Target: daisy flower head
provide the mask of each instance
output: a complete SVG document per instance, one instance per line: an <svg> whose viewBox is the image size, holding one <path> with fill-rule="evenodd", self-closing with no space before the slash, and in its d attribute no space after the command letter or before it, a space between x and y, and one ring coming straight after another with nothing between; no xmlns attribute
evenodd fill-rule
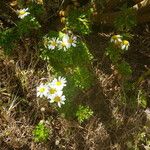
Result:
<svg viewBox="0 0 150 150"><path fill-rule="evenodd" d="M48 41L48 49L52 49L51 50L55 49L58 45L59 42L57 38L52 38L52 39Z"/></svg>
<svg viewBox="0 0 150 150"><path fill-rule="evenodd" d="M77 39L77 37L72 35L71 35L68 40L68 43L72 44L71 45L71 46L76 47Z"/></svg>
<svg viewBox="0 0 150 150"><path fill-rule="evenodd" d="M55 78L52 82L52 84L56 89L61 90L62 90L65 85L66 87L66 82L67 82L65 78L64 77L60 77L59 75L58 79Z"/></svg>
<svg viewBox="0 0 150 150"><path fill-rule="evenodd" d="M49 99L51 99L52 96L59 92L60 93L62 94L63 92L50 84L50 86L48 86L47 97Z"/></svg>
<svg viewBox="0 0 150 150"><path fill-rule="evenodd" d="M62 95L62 92L57 92L56 94L52 95L50 102L51 103L57 102L55 103L57 103L60 108L62 104L65 104L65 101L66 99L64 95Z"/></svg>
<svg viewBox="0 0 150 150"><path fill-rule="evenodd" d="M24 9L26 8L18 10L17 9L18 17L19 18L23 19L25 17L31 13L29 11L28 13L28 8Z"/></svg>
<svg viewBox="0 0 150 150"><path fill-rule="evenodd" d="M125 40L124 39L121 43L121 49L124 50L128 50L129 45L130 47L129 41Z"/></svg>
<svg viewBox="0 0 150 150"><path fill-rule="evenodd" d="M69 36L67 34L63 36L62 41L59 42L59 49L64 49L66 52L66 48L67 49L71 47L71 43L69 41Z"/></svg>
<svg viewBox="0 0 150 150"><path fill-rule="evenodd" d="M41 97L47 97L47 93L48 89L46 84L45 86L42 82L37 88L37 97L43 98Z"/></svg>
<svg viewBox="0 0 150 150"><path fill-rule="evenodd" d="M122 42L122 36L120 35L114 35L112 36L110 41L113 43L117 44Z"/></svg>

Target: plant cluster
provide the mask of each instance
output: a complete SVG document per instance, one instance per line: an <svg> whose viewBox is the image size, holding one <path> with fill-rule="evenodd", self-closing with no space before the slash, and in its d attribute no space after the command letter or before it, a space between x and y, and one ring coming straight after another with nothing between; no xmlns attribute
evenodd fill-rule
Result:
<svg viewBox="0 0 150 150"><path fill-rule="evenodd" d="M117 68L120 74L124 76L129 76L133 73L132 72L130 65L124 60L123 60L122 56L128 49L130 45L128 40L124 39L124 36L118 35L113 35L111 38L110 43L107 49L106 54L107 55L108 55L112 62Z"/></svg>
<svg viewBox="0 0 150 150"><path fill-rule="evenodd" d="M67 114L74 116L73 113L69 113L74 109L72 105L73 99L72 100L73 95L76 95L78 90L81 90L89 88L92 85L93 77L90 70L90 67L89 67L93 57L92 56L89 51L86 45L82 40L82 38L78 35L74 35L73 32L67 30L66 32L60 32L50 31L50 33L43 37L43 41L40 44L41 58L49 63L53 68L52 73L55 75L60 75L66 77L68 82L67 86L65 90L66 99L66 106L63 107L63 113L65 113L65 116L69 116Z"/></svg>
<svg viewBox="0 0 150 150"><path fill-rule="evenodd" d="M78 38L70 33L70 36L69 34L65 34L56 38L56 37L51 38L49 37L44 37L43 43L45 48L49 50L59 50L68 51L66 50L72 47L76 47L77 39Z"/></svg>
<svg viewBox="0 0 150 150"><path fill-rule="evenodd" d="M128 8L126 4L121 8L121 12L119 16L118 15L114 22L114 24L115 28L119 31L126 32L128 32L132 29L137 25L137 21L135 15L136 17L136 14L134 10L130 8Z"/></svg>
<svg viewBox="0 0 150 150"><path fill-rule="evenodd" d="M42 121L40 121L36 126L34 130L33 129L33 134L35 142L43 142L47 140L48 140L49 134L50 132L48 128L46 127L44 122Z"/></svg>
<svg viewBox="0 0 150 150"><path fill-rule="evenodd" d="M40 98L44 97L50 100L50 103L54 103L54 102L58 104L58 105L60 108L62 104L65 104L65 102L64 102L66 99L64 95L63 94L63 89L65 85L66 87L66 82L67 82L65 78L62 77L58 77L58 79L55 78L52 82L49 83L48 81L46 84L41 83L37 88L37 97L41 97Z"/></svg>
<svg viewBox="0 0 150 150"><path fill-rule="evenodd" d="M66 28L68 28L75 32L78 32L82 34L86 34L85 35L90 33L91 32L90 29L90 18L89 20L91 13L94 11L91 9L89 9L86 11L76 9L72 9L74 10L69 11L69 15L67 16L65 21L66 23Z"/></svg>
<svg viewBox="0 0 150 150"><path fill-rule="evenodd" d="M93 111L87 106L85 106L79 105L79 107L76 113L77 121L78 119L79 123L81 123L88 119L93 115Z"/></svg>
<svg viewBox="0 0 150 150"><path fill-rule="evenodd" d="M109 57L114 65L115 65L117 69L120 73L121 75L125 76L129 76L132 74L132 70L130 66L123 58L123 54L125 54L128 49L130 45L128 39L131 39L131 34L130 36L129 31L135 27L136 25L137 24L134 10L127 7L127 4L126 4L121 8L120 15L115 19L114 24L115 29L123 34L119 35L113 35L111 38L110 43L107 49L106 53Z"/></svg>
<svg viewBox="0 0 150 150"><path fill-rule="evenodd" d="M41 26L36 17L29 12L29 8L24 8L16 11L17 14L19 19L15 24L14 22L15 27L14 25L13 27L0 30L0 44L4 49L4 51L7 55L12 53L14 48L15 49L21 39L22 42L24 37L29 37L37 31Z"/></svg>
<svg viewBox="0 0 150 150"><path fill-rule="evenodd" d="M65 27L60 31L54 31L50 29L48 33L45 34L42 30L41 16L46 14L44 6L41 1L28 1L28 8L22 1L18 1L19 7L21 9L15 10L18 17L18 21L14 22L14 26L10 28L2 29L0 33L0 44L4 49L5 54L13 54L13 49L15 49L20 42L24 42L23 40L27 38L32 38L36 37L39 44L36 46L39 53L39 58L42 58L48 65L50 69L50 73L54 76L53 80L45 82L47 83L42 82L37 86L36 90L36 94L39 99L46 99L54 106L58 105L60 112L65 114L66 117L75 117L77 109L74 107L73 100L80 90L86 89L91 86L93 81L93 77L90 69L90 65L92 61L93 57L90 52L86 44L82 35L86 35L90 33L90 16L92 12L92 9L85 10L79 9L81 10L75 9L69 10L68 14L65 21ZM44 123L39 123L34 130L33 133L35 141L39 142L47 140L49 132ZM81 107L77 113L78 122L82 122L87 119L92 115L92 110L87 107ZM32 46L35 47L35 45Z"/></svg>
<svg viewBox="0 0 150 150"><path fill-rule="evenodd" d="M54 69L50 70L55 77L57 77L53 81L45 83L41 83L37 88L37 97L43 98L47 98L51 103L57 103L60 108L61 105L73 100L74 91L85 89L90 87L92 83L93 78L89 67L92 60L92 56L89 51L81 35L90 33L90 22L89 20L92 10L82 11L83 10L78 11L77 9L72 9L66 18L65 28L58 32L50 30L46 35L38 34L39 38L39 43L38 47L40 51L40 56L43 60L47 61L50 66ZM42 4L36 4L36 2L30 2L29 7L18 9L16 13L19 19L16 24L16 26L10 29L7 29L1 32L1 39L0 43L4 48L5 52L10 53L20 39L23 40L24 37L30 37L32 33L41 33L41 26L38 21L39 17L38 14L44 13ZM63 87L66 86L66 77L68 82L68 87L72 88L65 89L65 95L63 95ZM24 4L20 3L20 7L24 6ZM7 48L11 48L8 51Z"/></svg>
<svg viewBox="0 0 150 150"><path fill-rule="evenodd" d="M88 67L92 59L92 56L89 51L86 45L82 40L81 38L74 35L70 30L66 33L61 32L57 32L51 31L48 35L44 36L43 41L40 46L41 52L41 58L48 62L53 68L55 73L63 74L63 76L67 76L69 78L70 82L73 82L74 86L81 88L88 88L92 82L92 76L90 72L90 68Z"/></svg>

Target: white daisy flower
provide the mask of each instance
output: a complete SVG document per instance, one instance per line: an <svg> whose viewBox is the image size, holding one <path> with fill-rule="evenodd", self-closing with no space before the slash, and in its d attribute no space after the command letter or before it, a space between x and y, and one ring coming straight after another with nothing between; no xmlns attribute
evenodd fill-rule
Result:
<svg viewBox="0 0 150 150"><path fill-rule="evenodd" d="M47 98L50 99L51 99L51 97L55 94L59 92L62 94L63 92L50 84L50 86L48 86L48 92L47 90L48 94L47 92Z"/></svg>
<svg viewBox="0 0 150 150"><path fill-rule="evenodd" d="M42 84L39 84L41 85L37 87L37 97L41 97L40 98L44 96L47 97L48 88L46 84L45 86L42 82Z"/></svg>
<svg viewBox="0 0 150 150"><path fill-rule="evenodd" d="M68 42L69 43L74 47L76 47L77 39L77 37L72 35L73 36L69 37Z"/></svg>
<svg viewBox="0 0 150 150"><path fill-rule="evenodd" d="M59 92L53 95L52 96L50 102L51 103L57 102L55 103L57 103L60 108L62 104L65 104L65 102L64 102L66 99L64 95L62 95L62 92Z"/></svg>
<svg viewBox="0 0 150 150"><path fill-rule="evenodd" d="M58 39L54 38L52 38L52 39L48 41L48 49L52 49L52 50L56 48L59 42Z"/></svg>
<svg viewBox="0 0 150 150"><path fill-rule="evenodd" d="M66 52L66 48L67 49L71 47L71 43L69 41L69 36L67 34L63 36L65 37L62 38L62 41L59 42L59 49L64 49Z"/></svg>
<svg viewBox="0 0 150 150"><path fill-rule="evenodd" d="M24 9L17 10L18 15L19 16L17 17L22 19L26 16L30 14L30 12L28 12L28 8Z"/></svg>
<svg viewBox="0 0 150 150"><path fill-rule="evenodd" d="M120 35L114 35L112 36L110 41L113 43L117 44L121 42L122 42L122 36Z"/></svg>
<svg viewBox="0 0 150 150"><path fill-rule="evenodd" d="M123 40L121 44L121 49L124 50L128 50L129 45L130 47L129 41L125 40Z"/></svg>
<svg viewBox="0 0 150 150"><path fill-rule="evenodd" d="M66 86L66 82L67 82L65 78L59 76L57 80L56 77L52 82L53 87L54 87L59 90L63 89L64 86Z"/></svg>

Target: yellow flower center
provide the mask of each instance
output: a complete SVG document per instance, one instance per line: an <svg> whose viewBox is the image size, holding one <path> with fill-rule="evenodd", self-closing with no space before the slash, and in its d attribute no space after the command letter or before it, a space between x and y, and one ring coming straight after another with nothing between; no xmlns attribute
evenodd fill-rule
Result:
<svg viewBox="0 0 150 150"><path fill-rule="evenodd" d="M55 41L51 41L51 44L52 46L56 46L57 44Z"/></svg>
<svg viewBox="0 0 150 150"><path fill-rule="evenodd" d="M19 11L19 15L24 15L26 12L27 11L21 10Z"/></svg>
<svg viewBox="0 0 150 150"><path fill-rule="evenodd" d="M56 93L56 89L52 88L49 90L50 95L51 94L52 94Z"/></svg>
<svg viewBox="0 0 150 150"><path fill-rule="evenodd" d="M61 100L62 99L58 96L57 95L54 99L55 102L60 102Z"/></svg>
<svg viewBox="0 0 150 150"><path fill-rule="evenodd" d="M45 88L41 88L40 87L39 92L43 93L45 90Z"/></svg>
<svg viewBox="0 0 150 150"><path fill-rule="evenodd" d="M64 47L66 47L66 43L64 42L63 42L60 44Z"/></svg>
<svg viewBox="0 0 150 150"><path fill-rule="evenodd" d="M117 35L112 36L113 39L116 40L119 38Z"/></svg>
<svg viewBox="0 0 150 150"><path fill-rule="evenodd" d="M126 40L124 40L123 43L125 45L129 45L129 42Z"/></svg>
<svg viewBox="0 0 150 150"><path fill-rule="evenodd" d="M56 84L57 86L61 86L59 85L63 84L59 81L57 81Z"/></svg>
<svg viewBox="0 0 150 150"><path fill-rule="evenodd" d="M68 42L71 43L73 43L73 39L71 38L69 38Z"/></svg>

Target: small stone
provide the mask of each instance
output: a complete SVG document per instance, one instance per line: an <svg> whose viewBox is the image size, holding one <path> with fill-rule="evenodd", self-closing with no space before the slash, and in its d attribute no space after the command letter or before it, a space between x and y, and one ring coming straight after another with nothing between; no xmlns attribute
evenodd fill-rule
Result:
<svg viewBox="0 0 150 150"><path fill-rule="evenodd" d="M41 112L45 112L45 107L41 107Z"/></svg>

